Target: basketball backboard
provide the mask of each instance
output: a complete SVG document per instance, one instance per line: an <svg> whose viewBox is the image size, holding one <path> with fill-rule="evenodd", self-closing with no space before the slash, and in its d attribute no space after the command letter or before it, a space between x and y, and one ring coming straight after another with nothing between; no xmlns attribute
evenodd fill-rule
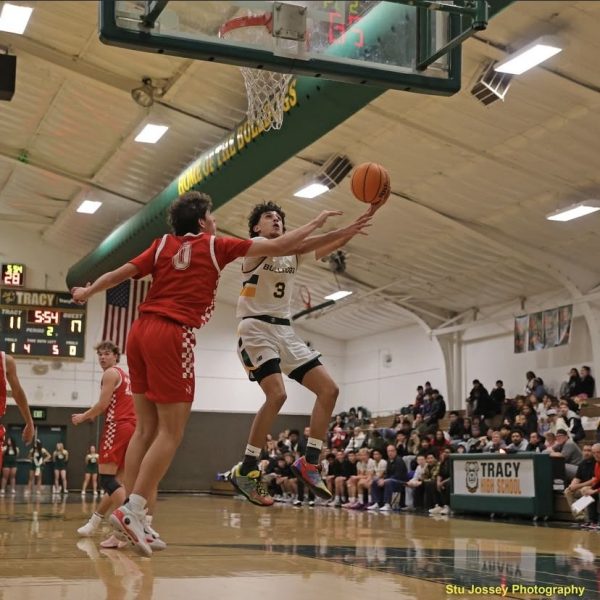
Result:
<svg viewBox="0 0 600 600"><path fill-rule="evenodd" d="M100 4L100 38L108 44L144 51L168 54L286 73L435 94L453 94L460 89L460 45L473 31L486 27L487 3L483 0L466 0L456 4L447 1L411 0L390 1L350 0L290 2L250 1L102 0Z"/></svg>

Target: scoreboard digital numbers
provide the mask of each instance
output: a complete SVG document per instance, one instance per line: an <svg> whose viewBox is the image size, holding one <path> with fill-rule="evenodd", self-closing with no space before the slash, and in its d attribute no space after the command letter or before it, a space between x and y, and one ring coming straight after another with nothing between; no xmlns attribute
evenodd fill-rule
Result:
<svg viewBox="0 0 600 600"><path fill-rule="evenodd" d="M86 307L76 304L69 293L43 290L23 290L0 288L0 349L9 354L20 357L32 357L70 359L83 359L85 346Z"/></svg>
<svg viewBox="0 0 600 600"><path fill-rule="evenodd" d="M2 264L1 271L1 285L16 287L23 287L25 284L25 265L14 263L8 263L6 264Z"/></svg>

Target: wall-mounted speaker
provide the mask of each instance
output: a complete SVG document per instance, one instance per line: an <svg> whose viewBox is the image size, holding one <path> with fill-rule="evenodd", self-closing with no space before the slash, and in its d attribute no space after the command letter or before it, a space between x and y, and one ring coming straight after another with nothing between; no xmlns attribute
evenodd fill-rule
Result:
<svg viewBox="0 0 600 600"><path fill-rule="evenodd" d="M15 92L16 76L16 55L0 54L0 100L7 101L11 100Z"/></svg>

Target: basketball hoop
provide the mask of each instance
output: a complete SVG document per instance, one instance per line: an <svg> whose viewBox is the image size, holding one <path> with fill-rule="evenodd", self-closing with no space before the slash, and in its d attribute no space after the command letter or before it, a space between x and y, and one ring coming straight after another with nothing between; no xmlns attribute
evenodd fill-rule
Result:
<svg viewBox="0 0 600 600"><path fill-rule="evenodd" d="M264 131L281 128L284 114L284 102L292 75L245 67L239 67L244 79L248 100L248 119L251 124L262 123ZM236 17L224 23L219 30L219 37L225 39L245 44L259 45L263 47L273 45L273 15L264 13L255 15Z"/></svg>

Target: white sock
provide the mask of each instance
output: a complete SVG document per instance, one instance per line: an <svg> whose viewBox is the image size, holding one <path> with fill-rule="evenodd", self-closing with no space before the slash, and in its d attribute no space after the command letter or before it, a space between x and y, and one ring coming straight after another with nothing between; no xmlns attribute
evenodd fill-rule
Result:
<svg viewBox="0 0 600 600"><path fill-rule="evenodd" d="M350 497L349 500L350 503L354 503L356 502L356 498L354 497Z"/></svg>
<svg viewBox="0 0 600 600"><path fill-rule="evenodd" d="M143 512L146 506L146 499L140 495L136 494L131 494L129 497L128 505L134 512L139 513Z"/></svg>
<svg viewBox="0 0 600 600"><path fill-rule="evenodd" d="M247 456L253 456L251 457L259 458L261 453L261 448L253 446L249 444L247 444L245 452L246 457Z"/></svg>
<svg viewBox="0 0 600 600"><path fill-rule="evenodd" d="M94 512L90 519L90 522L95 526L100 524L103 519L103 515L100 514L96 512Z"/></svg>
<svg viewBox="0 0 600 600"><path fill-rule="evenodd" d="M340 496L338 495L335 496L335 501L338 502L340 501Z"/></svg>

